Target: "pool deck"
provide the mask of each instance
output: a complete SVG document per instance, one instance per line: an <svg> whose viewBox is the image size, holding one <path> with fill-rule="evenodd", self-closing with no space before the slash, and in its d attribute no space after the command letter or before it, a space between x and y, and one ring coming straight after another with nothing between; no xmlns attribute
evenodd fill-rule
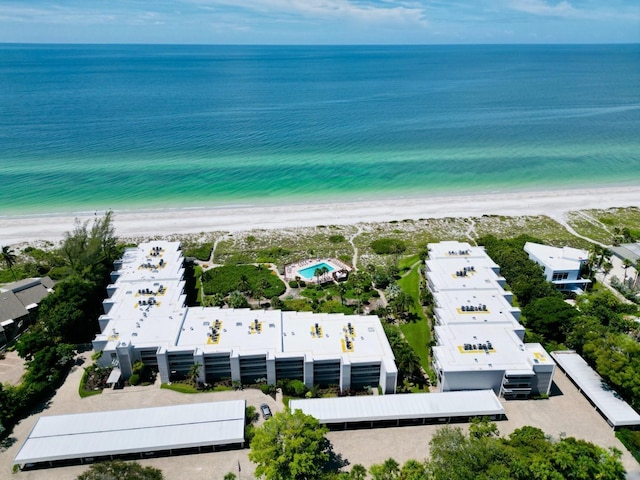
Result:
<svg viewBox="0 0 640 480"><path fill-rule="evenodd" d="M308 282L317 283L316 277L308 278L300 274L300 271L315 265L325 264L330 265L333 269L332 271L327 273L326 275L335 272L343 270L352 271L353 268L340 260L333 258L317 258L313 259L309 259L303 260L289 264L286 264L284 270L284 276L286 281L294 280L298 277L303 279ZM321 277L326 281L326 276Z"/></svg>

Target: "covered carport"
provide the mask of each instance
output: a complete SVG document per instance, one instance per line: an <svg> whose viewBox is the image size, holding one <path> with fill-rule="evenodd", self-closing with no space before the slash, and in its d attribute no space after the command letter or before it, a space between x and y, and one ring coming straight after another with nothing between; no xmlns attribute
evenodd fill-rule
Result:
<svg viewBox="0 0 640 480"><path fill-rule="evenodd" d="M493 390L477 390L414 394L401 394L378 396L363 396L291 400L289 405L292 411L299 409L315 418L332 429L371 428L410 425L421 425L439 423L467 422L474 417L487 417L493 420L501 420L506 418L504 409Z"/></svg>
<svg viewBox="0 0 640 480"><path fill-rule="evenodd" d="M640 415L611 388L587 363L576 351L557 351L550 354L556 362L578 389L614 429L622 427L631 427L640 425Z"/></svg>
<svg viewBox="0 0 640 480"><path fill-rule="evenodd" d="M242 400L172 406L41 417L32 430L14 459L14 464L24 468L37 468L88 462L105 459L124 458L139 458L180 453L196 453L200 451L210 451L220 448L242 448L244 444L245 410L246 402Z"/></svg>

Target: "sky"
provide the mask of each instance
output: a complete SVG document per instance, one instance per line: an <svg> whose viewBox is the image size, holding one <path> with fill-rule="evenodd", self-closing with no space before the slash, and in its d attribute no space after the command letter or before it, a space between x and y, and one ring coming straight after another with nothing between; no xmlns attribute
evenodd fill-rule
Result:
<svg viewBox="0 0 640 480"><path fill-rule="evenodd" d="M175 44L481 44L504 43L640 43L640 0L198 0L0 0L0 42L25 43L152 43Z"/></svg>

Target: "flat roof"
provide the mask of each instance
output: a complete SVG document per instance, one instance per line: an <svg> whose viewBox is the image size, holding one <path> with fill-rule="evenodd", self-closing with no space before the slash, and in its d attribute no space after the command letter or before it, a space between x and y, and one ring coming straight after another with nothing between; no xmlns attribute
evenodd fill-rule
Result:
<svg viewBox="0 0 640 480"><path fill-rule="evenodd" d="M185 301L181 251L179 242L149 242L127 250L122 260L117 263L117 280L107 288L111 295L103 301L106 313L99 318L103 331L94 338L94 348L102 350L114 350L117 346L132 345L136 348L165 348L168 353L190 351L252 355L300 356L318 360L341 358L345 361L360 363L384 361L392 369L393 354L379 319L375 316L313 313L309 312L284 312L277 310L230 309L215 307L185 307Z"/></svg>
<svg viewBox="0 0 640 480"><path fill-rule="evenodd" d="M433 259L426 260L427 276L436 291L451 290L481 290L502 288L501 283L504 279L495 273L495 263L486 256L473 258L457 257Z"/></svg>
<svg viewBox="0 0 640 480"><path fill-rule="evenodd" d="M314 417L324 424L351 422L376 421L407 419L504 415L505 410L492 390L478 390L476 391L463 391L432 393L345 397L291 400L289 405L292 412L299 408L304 413Z"/></svg>
<svg viewBox="0 0 640 480"><path fill-rule="evenodd" d="M112 303L111 309L100 318L109 320L101 334L96 336L95 341L122 342L131 342L138 345L146 344L163 345L173 345L178 335L179 329L186 311L184 305L186 296L182 293L185 282L175 282L118 283L118 288L105 302ZM140 290L154 292L153 294L139 293ZM157 293L161 285L163 289L162 293Z"/></svg>
<svg viewBox="0 0 640 480"><path fill-rule="evenodd" d="M182 256L179 242L154 241L141 244L137 247L127 249L122 258L117 264L117 280L107 288L111 295L103 301L106 313L99 319L104 326L102 332L95 337L94 342L104 342L104 348L112 349L119 344L131 342L138 346L169 346L174 344L186 312L183 275Z"/></svg>
<svg viewBox="0 0 640 480"><path fill-rule="evenodd" d="M443 241L441 242L428 244L429 258L434 259L465 258L471 259L474 258L484 258L493 263L493 268L498 268L498 265L489 258L483 246L471 246L468 242L450 241Z"/></svg>
<svg viewBox="0 0 640 480"><path fill-rule="evenodd" d="M117 272L119 276L119 281L124 282L151 279L160 279L167 280L171 279L180 280L183 273L181 243L179 242L159 241L144 242L135 247L127 248L122 257L117 263L118 267Z"/></svg>
<svg viewBox="0 0 640 480"><path fill-rule="evenodd" d="M503 323L511 325L517 329L523 329L515 315L520 316L520 309L511 305L505 297L506 292L502 289L473 291L469 290L448 290L434 293L433 296L436 307L435 312L440 322L444 324L488 324Z"/></svg>
<svg viewBox="0 0 640 480"><path fill-rule="evenodd" d="M486 325L477 326L459 325L443 325L434 327L438 343L432 350L438 364L445 372L460 371L498 371L502 370L526 372L532 374L534 366L555 365L553 361L540 344L526 344L522 342L512 328L506 326Z"/></svg>
<svg viewBox="0 0 640 480"><path fill-rule="evenodd" d="M190 307L187 312L176 343L177 348L199 348L205 353L224 351L228 352L235 351L247 355L269 351L275 354L307 354L315 359L334 358L338 355L345 355L353 361L379 360L383 357L393 358L393 354L378 316L331 314L272 310L227 309L215 307ZM216 328L216 338L211 338L212 328Z"/></svg>
<svg viewBox="0 0 640 480"><path fill-rule="evenodd" d="M610 425L614 427L640 425L640 415L612 389L605 382L576 351L557 351L550 353L556 362L578 387L582 392L598 409L607 420Z"/></svg>
<svg viewBox="0 0 640 480"><path fill-rule="evenodd" d="M245 410L246 402L241 400L184 405L41 417L32 430L14 459L14 464L22 465L33 463L133 453L139 453L214 445L238 444L244 442Z"/></svg>
<svg viewBox="0 0 640 480"><path fill-rule="evenodd" d="M546 266L554 270L579 270L582 263L588 260L589 256L589 251L564 246L563 248L556 247L530 242L525 243L524 250L535 257Z"/></svg>

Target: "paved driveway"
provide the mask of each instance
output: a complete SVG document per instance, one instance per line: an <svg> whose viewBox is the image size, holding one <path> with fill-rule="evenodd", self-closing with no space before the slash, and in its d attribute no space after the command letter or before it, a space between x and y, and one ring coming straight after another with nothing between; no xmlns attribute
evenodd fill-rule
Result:
<svg viewBox="0 0 640 480"><path fill-rule="evenodd" d="M14 429L12 445L0 452L0 478L23 480L75 479L86 467L78 466L22 472L10 477L12 461L39 416L112 410L239 399L244 399L258 410L261 403L268 403L274 413L283 409L282 404L256 390L233 391L216 393L182 394L153 386L145 387L129 387L122 390L106 391L102 394L80 400L77 391L83 367L76 367L46 409L24 420ZM586 439L603 446L615 446L624 452L623 461L631 479L640 479L640 466L616 439L612 430L561 371L557 370L555 380L557 387L563 393L547 400L503 401L509 420L497 423L501 434L505 435L524 425L535 425L556 438L563 435ZM367 430L329 432L328 437L333 444L335 452L352 464L361 463L367 467L393 456L401 464L411 458L422 460L428 456L428 443L438 426L418 426ZM142 464L161 468L167 480L209 480L222 479L227 472L238 473L238 462L242 470L239 478L246 479L253 478L254 466L247 460L248 449L140 460ZM89 351L81 357L87 362L90 355Z"/></svg>
<svg viewBox="0 0 640 480"><path fill-rule="evenodd" d="M22 376L25 372L24 364L24 360L20 358L16 351L6 352L4 359L0 360L0 383L15 385L19 384Z"/></svg>

